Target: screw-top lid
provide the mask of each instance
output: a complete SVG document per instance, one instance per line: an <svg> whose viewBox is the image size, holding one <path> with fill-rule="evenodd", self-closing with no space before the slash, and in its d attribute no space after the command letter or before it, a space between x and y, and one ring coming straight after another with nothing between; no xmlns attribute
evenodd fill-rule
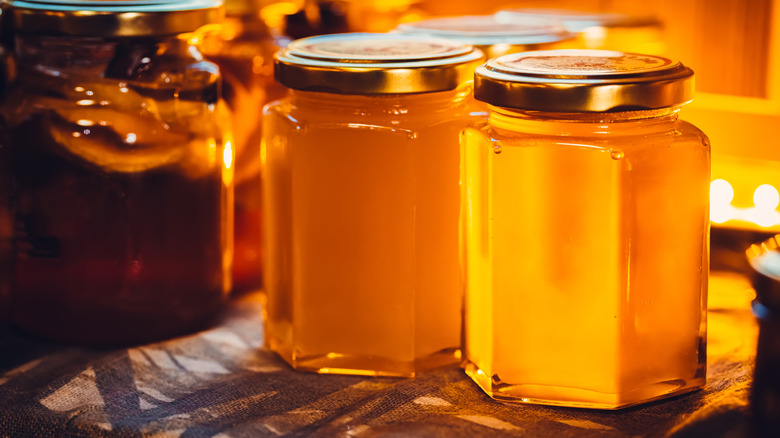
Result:
<svg viewBox="0 0 780 438"><path fill-rule="evenodd" d="M776 315L780 315L780 235L776 235L762 243L753 245L747 250L747 256L751 265L754 270L753 285L756 292L757 302L766 309L772 312Z"/></svg>
<svg viewBox="0 0 780 438"><path fill-rule="evenodd" d="M110 37L171 35L193 31L204 25L220 21L224 14L221 0L118 0L114 1L100 0L9 0L14 19L15 32L31 34Z"/></svg>
<svg viewBox="0 0 780 438"><path fill-rule="evenodd" d="M693 71L679 62L656 56L599 50L551 50L527 52L507 55L492 59L475 70L475 98L496 106L528 110L552 112L598 112L655 109L681 105L693 99Z"/></svg>
<svg viewBox="0 0 780 438"><path fill-rule="evenodd" d="M504 44L516 46L533 46L561 41L574 37L573 35L560 25L552 21L531 23L508 22L504 23L497 21L494 15L472 15L470 16L440 17L414 22L400 24L395 30L399 32L421 34L452 39L477 46L489 46L499 44Z"/></svg>
<svg viewBox="0 0 780 438"><path fill-rule="evenodd" d="M511 8L507 8L500 11L495 14L497 21L504 23L532 23L553 20L560 22L565 28L572 32L579 32L589 27L597 26L602 27L628 27L661 26L660 21L651 16L639 16L616 13L605 13L559 9Z"/></svg>
<svg viewBox="0 0 780 438"><path fill-rule="evenodd" d="M340 94L408 94L451 90L472 79L473 69L483 58L482 52L470 45L451 40L414 35L367 33L353 33L315 36L294 41L275 55L275 75L278 81L289 88L307 91L316 91Z"/></svg>

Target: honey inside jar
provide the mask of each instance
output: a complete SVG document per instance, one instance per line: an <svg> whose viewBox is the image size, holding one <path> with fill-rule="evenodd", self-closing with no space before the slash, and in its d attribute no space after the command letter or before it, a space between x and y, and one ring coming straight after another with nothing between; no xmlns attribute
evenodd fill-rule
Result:
<svg viewBox="0 0 780 438"><path fill-rule="evenodd" d="M292 43L291 51L311 42L305 52L323 55L340 49L339 57L366 57L371 45L380 45L396 59L384 60L387 77L404 67L411 70L430 65L428 60L407 61L400 57L427 56L426 50L457 50L455 58L438 67L452 79L428 88L397 89L385 79L374 84L364 78L377 63L345 80L336 72L330 82L334 92L300 90L311 82L297 83L289 70L300 72L302 67L283 65L276 75L291 85L290 97L266 107L263 126L264 196L267 232L264 237L267 258L266 281L268 304L266 331L270 347L296 368L324 373L411 376L417 372L458 360L461 323L458 249L459 179L457 134L468 116L471 68L481 55L469 47L447 41L373 34L369 35L324 37ZM280 63L307 62L285 59L282 53ZM417 75L405 83L414 85ZM311 90L320 85L312 80Z"/></svg>
<svg viewBox="0 0 780 438"><path fill-rule="evenodd" d="M570 112L604 102L550 94L563 100L532 101L521 94L495 94L501 88L489 65L480 69L487 77L475 86L485 100L495 102L486 124L466 129L462 134L463 238L466 295L465 370L492 397L498 400L595 408L614 409L696 389L705 383L706 295L708 269L708 213L709 149L706 137L695 127L678 119L679 103L685 102L684 96L673 99L664 107L610 112ZM526 70L541 76L560 57L576 58L577 66L548 80L553 84L562 74L588 75L589 63L622 55L615 52L545 51L518 55L518 64L525 58L538 58L537 68L511 69L512 56L495 60L495 70L519 76L508 80L523 87ZM510 98L517 104L540 110L509 108ZM607 73L597 72L603 82L611 80ZM538 76L527 82L538 86ZM650 103L638 95L635 102ZM487 81L500 87L491 90ZM679 90L666 90L672 96Z"/></svg>

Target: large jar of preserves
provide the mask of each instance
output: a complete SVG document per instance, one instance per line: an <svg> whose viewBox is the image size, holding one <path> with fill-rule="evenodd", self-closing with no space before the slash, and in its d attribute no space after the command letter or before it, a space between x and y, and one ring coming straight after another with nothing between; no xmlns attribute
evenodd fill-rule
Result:
<svg viewBox="0 0 780 438"><path fill-rule="evenodd" d="M221 2L208 0L168 1L32 1L10 1L15 25L19 75L1 109L9 129L10 186L1 187L9 192L15 254L12 280L14 297L12 321L22 329L48 338L89 345L114 345L149 341L185 333L202 327L219 312L230 286L233 156L225 127L226 112L220 101L218 66L204 60L188 33L221 18Z"/></svg>
<svg viewBox="0 0 780 438"><path fill-rule="evenodd" d="M475 97L490 104L489 120L462 133L463 234L465 277L465 370L492 397L499 400L595 408L615 409L700 388L705 378L706 315L709 239L709 143L703 132L678 118L679 107L692 99L693 72L680 63L659 57L608 51L566 50L529 52L495 58L476 70Z"/></svg>
<svg viewBox="0 0 780 438"><path fill-rule="evenodd" d="M329 373L411 376L424 369L456 361L459 354L461 319L458 248L459 184L458 132L467 121L473 71L483 54L470 46L448 40L396 34L336 34L296 40L277 55L276 78L292 90L287 98L265 107L263 133L265 241L265 286L268 296L266 332L269 346L297 369Z"/></svg>
<svg viewBox="0 0 780 438"><path fill-rule="evenodd" d="M233 287L235 291L257 290L262 287L261 200L260 152L262 107L266 103L284 96L286 89L275 81L273 75L273 55L281 47L287 44L288 38L277 34L265 20L278 20L281 12L292 12L302 6L303 0L226 0L226 16L217 32L208 33L202 47L204 54L218 65L223 76L223 96L231 111L235 156L235 198Z"/></svg>

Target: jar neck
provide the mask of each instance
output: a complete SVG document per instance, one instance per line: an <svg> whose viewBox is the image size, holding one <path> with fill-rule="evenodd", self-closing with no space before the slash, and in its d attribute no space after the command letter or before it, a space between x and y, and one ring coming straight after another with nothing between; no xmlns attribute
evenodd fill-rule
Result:
<svg viewBox="0 0 780 438"><path fill-rule="evenodd" d="M20 35L16 37L15 51L21 74L41 74L57 78L86 76L93 77L111 77L134 66L127 65L129 60L141 64L147 62L150 57L164 55L184 56L199 61L203 59L200 53L185 35L154 38L126 38L108 39L88 37L49 36L33 35Z"/></svg>
<svg viewBox="0 0 780 438"><path fill-rule="evenodd" d="M469 81L456 89L437 92L406 94L376 95L352 95L294 90L290 90L290 101L294 107L303 107L326 108L328 112L365 116L379 116L383 115L402 116L412 113L427 113L450 112L464 106L471 99L472 85Z"/></svg>
<svg viewBox="0 0 780 438"><path fill-rule="evenodd" d="M562 113L531 111L498 107L489 105L489 123L496 128L527 133L569 136L576 135L598 136L627 134L636 135L670 128L678 120L679 106L658 109L620 112L576 113Z"/></svg>

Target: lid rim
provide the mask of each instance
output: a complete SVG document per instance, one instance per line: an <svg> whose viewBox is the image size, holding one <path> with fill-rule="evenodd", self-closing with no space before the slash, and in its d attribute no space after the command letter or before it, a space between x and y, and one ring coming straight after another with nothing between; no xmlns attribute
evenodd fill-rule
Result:
<svg viewBox="0 0 780 438"><path fill-rule="evenodd" d="M30 0L8 0L13 19L14 32L24 35L81 36L119 37L172 35L191 32L205 25L219 21L224 17L224 8L221 0L186 0L182 1L162 0L145 1L141 0L119 2L115 1L95 2L73 1L53 2Z"/></svg>
<svg viewBox="0 0 780 438"><path fill-rule="evenodd" d="M684 105L693 99L694 79L692 70L678 62L655 56L630 54L608 51L572 50L554 50L521 53L492 59L475 70L475 99L497 106L521 110L566 113L611 112L660 109ZM541 64L534 63L534 57L539 57ZM514 69L511 63L515 63L519 66Z"/></svg>
<svg viewBox="0 0 780 438"><path fill-rule="evenodd" d="M310 37L295 41L274 55L275 79L286 87L302 91L314 91L350 95L377 95L422 93L452 90L473 79L473 69L485 59L482 52L470 45L437 38L387 33L383 34L336 34ZM374 40L386 42L388 53L372 53L374 48L365 51L365 42ZM316 45L321 42L328 46L320 51ZM403 53L403 49L409 49L409 56ZM400 46L393 46L393 42L402 42Z"/></svg>

